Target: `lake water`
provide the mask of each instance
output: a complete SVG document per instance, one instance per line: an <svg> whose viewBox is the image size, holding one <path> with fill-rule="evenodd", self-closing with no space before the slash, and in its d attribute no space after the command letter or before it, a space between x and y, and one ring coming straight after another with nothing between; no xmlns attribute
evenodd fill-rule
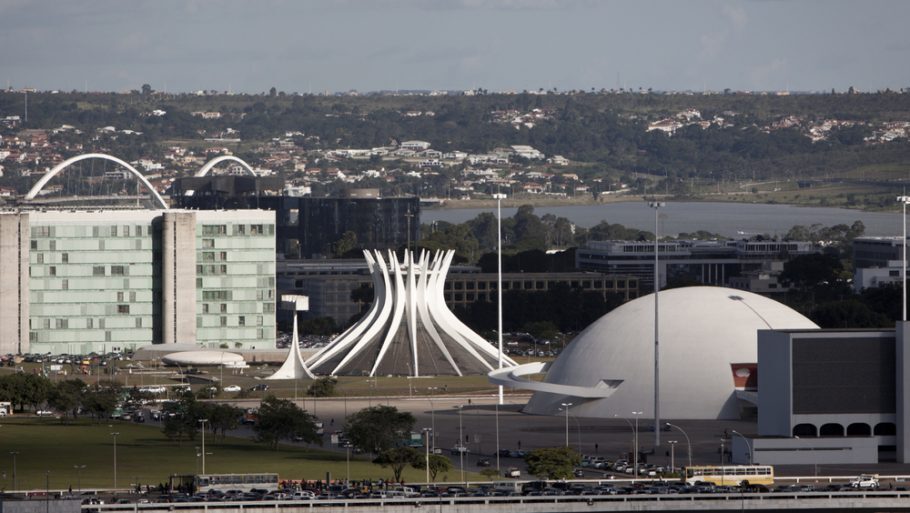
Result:
<svg viewBox="0 0 910 513"><path fill-rule="evenodd" d="M850 225L859 219L866 227L865 235L900 235L902 229L899 205L895 204L895 212L868 212L838 208L823 208L783 205L706 202L668 202L666 207L660 210L661 221L660 232L674 234L704 230L730 237L758 234L783 235L795 225L806 225L819 224L826 226L841 224ZM541 216L548 213L568 219L578 226L589 228L602 221L654 232L654 211L644 202L623 202L597 205L583 205L535 207L535 214ZM444 221L454 223L461 223L469 220L484 212L496 212L494 207L486 209L480 208L458 209L421 209L421 223ZM512 217L518 208L503 208L503 217Z"/></svg>

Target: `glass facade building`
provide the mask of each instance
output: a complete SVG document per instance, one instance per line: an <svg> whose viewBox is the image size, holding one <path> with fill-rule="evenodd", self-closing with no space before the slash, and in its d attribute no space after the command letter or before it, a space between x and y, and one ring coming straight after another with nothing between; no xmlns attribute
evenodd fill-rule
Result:
<svg viewBox="0 0 910 513"><path fill-rule="evenodd" d="M119 210L115 211L21 211L0 213L0 353L64 353L75 354L126 350L149 344L176 343L243 349L274 347L275 335L275 225L273 212L256 210L234 211Z"/></svg>

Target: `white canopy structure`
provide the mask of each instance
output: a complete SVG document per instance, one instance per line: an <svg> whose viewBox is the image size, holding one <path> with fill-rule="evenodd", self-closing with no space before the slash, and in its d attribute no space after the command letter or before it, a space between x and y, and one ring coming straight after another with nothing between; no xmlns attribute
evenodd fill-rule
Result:
<svg viewBox="0 0 910 513"><path fill-rule="evenodd" d="M282 302L291 304L293 311L293 334L288 355L285 361L279 369L273 374L265 379L270 380L316 378L305 364L299 349L298 323L297 316L299 311L304 311L308 309L308 297L295 295L282 295Z"/></svg>
<svg viewBox="0 0 910 513"><path fill-rule="evenodd" d="M372 278L375 295L374 302L363 318L306 361L310 369L317 374L340 375L402 375L411 376L484 374L497 368L499 356L497 349L461 322L447 307L444 296L445 279L455 251L421 252L416 260L413 252L406 250L400 263L396 252L388 251L388 263L380 251L364 252ZM505 357L503 365L512 367L516 363Z"/></svg>

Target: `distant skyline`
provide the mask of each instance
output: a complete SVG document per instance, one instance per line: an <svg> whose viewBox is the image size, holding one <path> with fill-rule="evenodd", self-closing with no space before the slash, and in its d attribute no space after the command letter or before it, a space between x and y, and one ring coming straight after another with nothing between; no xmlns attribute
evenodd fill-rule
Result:
<svg viewBox="0 0 910 513"><path fill-rule="evenodd" d="M728 0L603 0L335 0L313 1L269 0L82 0L78 1L0 0L0 87L128 92L148 82L154 90L174 92L209 90L257 93L273 88L290 93L395 90L399 89L458 90L481 88L496 91L637 88L663 90L843 91L852 86L861 91L910 88L910 2L895 0Z"/></svg>

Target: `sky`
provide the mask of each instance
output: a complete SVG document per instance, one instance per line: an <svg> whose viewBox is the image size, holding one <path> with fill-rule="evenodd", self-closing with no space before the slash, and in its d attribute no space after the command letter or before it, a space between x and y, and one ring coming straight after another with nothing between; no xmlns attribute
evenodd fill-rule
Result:
<svg viewBox="0 0 910 513"><path fill-rule="evenodd" d="M852 86L861 91L910 88L910 0L319 0L0 0L0 87L127 92L144 84L169 92L205 90L259 93L274 87L281 91L306 93L412 89L461 90L476 88L498 91L639 88L660 90L843 91Z"/></svg>

